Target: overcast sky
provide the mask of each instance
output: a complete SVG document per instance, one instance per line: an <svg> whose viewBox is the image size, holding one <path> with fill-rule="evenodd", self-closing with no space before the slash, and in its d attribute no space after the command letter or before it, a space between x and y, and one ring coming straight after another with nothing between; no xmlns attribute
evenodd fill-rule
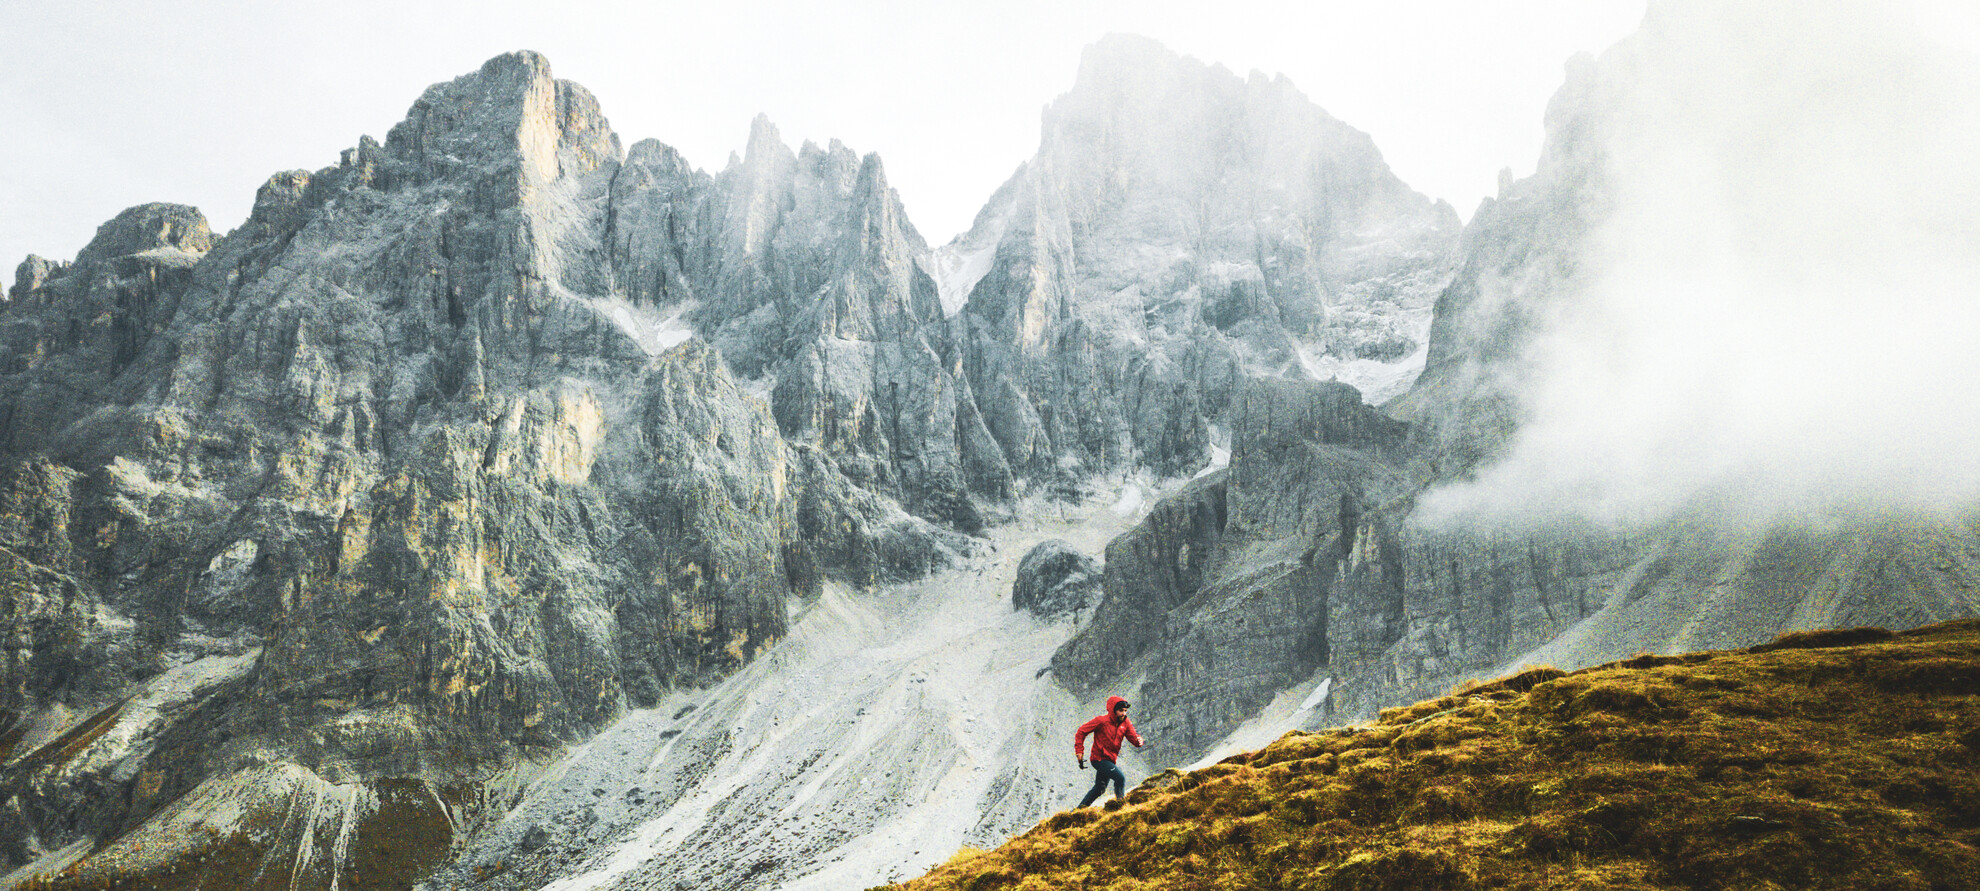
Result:
<svg viewBox="0 0 1980 891"><path fill-rule="evenodd" d="M1039 110L1072 84L1080 49L1110 31L1138 33L1237 72L1284 73L1323 108L1372 135L1397 173L1418 190L1449 201L1467 218L1504 167L1527 174L1538 154L1543 109L1574 52L1602 50L1635 28L1645 0L1422 0L1198 3L1143 0L1067 0L658 3L629 0L276 3L242 0L0 0L7 41L0 68L0 278L27 252L70 259L101 222L133 203L166 201L198 205L222 232L244 220L256 187L273 171L328 166L363 133L382 137L426 86L473 70L492 55L527 47L547 54L557 75L591 88L626 145L648 136L675 145L697 166L717 171L744 142L751 117L764 111L791 142L839 138L857 150L880 152L916 226L936 245L965 229L984 199L1037 147ZM1976 28L1970 0L1910 0L1935 15L1934 30L1971 41Z"/></svg>
<svg viewBox="0 0 1980 891"><path fill-rule="evenodd" d="M752 116L766 112L789 141L840 139L858 151L879 151L917 227L936 245L963 230L994 188L1037 148L1040 109L1071 86L1081 48L1112 31L1139 33L1236 72L1284 73L1324 109L1372 135L1400 177L1468 215L1504 166L1527 173L1538 152L1543 108L1572 53L1601 50L1635 28L1644 0L1403 0L1399 2L1084 2L1060 0L697 3L344 1L333 3L124 0L0 0L8 40L0 70L0 278L28 252L70 259L102 222L126 206L162 200L199 206L221 232L244 220L256 188L274 171L327 166L363 133L382 138L426 86L473 70L492 55L524 47L546 53L556 74L591 89L626 145L648 136L675 145L697 166L716 171L743 145Z"/></svg>

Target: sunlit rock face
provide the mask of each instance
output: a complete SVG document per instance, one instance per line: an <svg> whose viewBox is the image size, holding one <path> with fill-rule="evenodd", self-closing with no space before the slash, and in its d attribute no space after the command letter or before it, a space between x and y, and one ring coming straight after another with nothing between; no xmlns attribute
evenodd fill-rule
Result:
<svg viewBox="0 0 1980 891"><path fill-rule="evenodd" d="M717 352L689 334L679 314L697 295L681 271L726 243L689 225L712 187L663 148L643 146L629 163L591 96L524 52L428 90L382 144L366 138L333 168L272 176L245 226L217 242L194 209L148 204L113 219L73 264L25 263L0 317L0 432L0 578L8 643L0 677L0 791L10 843L0 868L119 834L152 818L198 822L183 801L234 801L247 773L275 766L299 794L341 803L355 826L403 793L435 803L449 828L487 802L477 783L519 759L552 752L674 687L710 683L766 650L786 632L786 603L815 595L825 577L864 585L922 574L973 546L964 537L911 516L836 459L830 437L791 445L765 400L744 393ZM297 828L263 795L216 824L203 882L235 879L234 832L247 832L265 852L289 845L297 881L324 886L365 866L358 855L310 839L340 824ZM910 247L890 241L874 254L834 253L848 294L889 278L858 263L900 254L898 297L912 297ZM133 875L201 852L196 844L169 855L118 854L81 874ZM862 179L879 239L902 237L873 159ZM416 862L446 848L451 830L419 837ZM883 327L891 317L862 305L846 312Z"/></svg>

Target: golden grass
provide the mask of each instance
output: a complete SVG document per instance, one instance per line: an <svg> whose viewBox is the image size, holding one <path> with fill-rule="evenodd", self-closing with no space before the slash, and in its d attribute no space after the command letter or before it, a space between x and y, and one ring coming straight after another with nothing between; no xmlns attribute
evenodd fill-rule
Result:
<svg viewBox="0 0 1980 891"><path fill-rule="evenodd" d="M1980 889L1980 621L1967 620L1900 633L1866 628L1793 634L1750 650L1636 658L1571 673L1543 666L1416 705L1384 711L1374 724L1314 734L1298 733L1196 772L1159 774L1105 810L1061 812L993 852L970 851L904 886L902 891L1042 891L1046 889L1460 889L1487 888L1663 889Z"/></svg>

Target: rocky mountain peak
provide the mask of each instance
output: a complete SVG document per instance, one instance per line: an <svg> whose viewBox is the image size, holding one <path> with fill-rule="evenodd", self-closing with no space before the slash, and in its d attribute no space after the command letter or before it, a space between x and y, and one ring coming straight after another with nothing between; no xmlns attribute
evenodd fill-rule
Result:
<svg viewBox="0 0 1980 891"><path fill-rule="evenodd" d="M274 173L257 191L255 202L247 223L247 228L258 236L266 237L297 229L306 221L308 213L308 187L313 178L307 170L292 170Z"/></svg>
<svg viewBox="0 0 1980 891"><path fill-rule="evenodd" d="M939 251L926 263L946 304L957 304L973 339L970 384L984 407L986 423L1015 466L1050 473L1092 471L1133 459L1172 473L1198 469L1211 459L1209 427L1223 422L1245 379L1343 380L1378 402L1402 391L1419 367L1433 301L1448 277L1459 224L1453 211L1409 189L1389 170L1369 137L1329 116L1283 78L1241 78L1225 68L1183 57L1146 38L1114 34L1085 51L1075 87L1047 107L1037 155L994 195L969 233Z"/></svg>
<svg viewBox="0 0 1980 891"><path fill-rule="evenodd" d="M749 138L740 165L733 163L723 175L733 177L738 187L730 204L730 230L739 240L743 255L754 255L760 252L774 232L780 209L777 194L787 186L795 172L797 159L767 116L760 113L753 119Z"/></svg>
<svg viewBox="0 0 1980 891"><path fill-rule="evenodd" d="M888 181L883 161L877 153L868 153L860 159L852 193L853 205L862 222L870 240L897 238L917 255L926 250L925 243L906 215L897 194Z"/></svg>
<svg viewBox="0 0 1980 891"><path fill-rule="evenodd" d="M1142 176L1157 172L1178 174L1183 180L1195 176L1199 165L1222 162L1216 170L1243 169L1245 158L1237 149L1277 148L1276 143L1319 138L1357 153L1375 154L1372 139L1330 116L1284 76L1254 71L1242 78L1227 68L1177 53L1149 38L1115 33L1086 49L1074 88L1056 100L1047 111L1046 142L1065 141L1085 150L1103 149L1111 163L1133 165ZM1286 171L1286 160L1303 163L1314 159L1310 144L1305 158L1267 158L1265 162Z"/></svg>
<svg viewBox="0 0 1980 891"><path fill-rule="evenodd" d="M1211 136L1223 128L1200 118L1207 107L1226 114L1238 107L1232 100L1240 82L1225 69L1208 67L1193 58L1184 57L1151 40L1127 35L1112 35L1085 50L1073 89L1057 99L1047 108L1045 142L1077 145L1091 164L1131 162L1142 158L1181 160L1177 155L1193 137Z"/></svg>
<svg viewBox="0 0 1980 891"><path fill-rule="evenodd" d="M813 182L820 197L831 196L831 200L858 201L862 192L859 187L862 159L860 155L837 139L831 139L823 149L815 142L806 139L795 155L798 176Z"/></svg>
<svg viewBox="0 0 1980 891"><path fill-rule="evenodd" d="M1088 93L1098 90L1117 89L1139 83L1143 84L1190 74L1194 70L1207 70L1207 66L1192 57L1184 57L1154 39L1132 34L1112 32L1083 50L1072 94Z"/></svg>
<svg viewBox="0 0 1980 891"><path fill-rule="evenodd" d="M161 249L167 249L191 255L204 254L213 247L215 239L206 219L198 209L189 206L165 203L152 203L130 207L99 227L91 242L78 254L77 263L96 262Z"/></svg>
<svg viewBox="0 0 1980 891"><path fill-rule="evenodd" d="M638 141L628 151L626 162L630 165L638 165L652 169L665 171L678 176L686 176L694 171L678 150L658 140L649 138Z"/></svg>
<svg viewBox="0 0 1980 891"><path fill-rule="evenodd" d="M759 113L752 119L750 131L745 147L744 163L752 164L774 156L790 155L790 151L783 139L779 130L766 113Z"/></svg>
<svg viewBox="0 0 1980 891"><path fill-rule="evenodd" d="M10 299L17 300L39 288L50 279L60 274L69 264L30 254L17 266L14 286L10 294ZM5 302L0 300L0 307L5 307Z"/></svg>
<svg viewBox="0 0 1980 891"><path fill-rule="evenodd" d="M496 165L505 171L512 166L526 178L539 182L590 171L621 157L620 145L592 94L577 84L553 78L548 60L536 52L520 51L492 58L477 71L428 88L409 110L406 118L388 133L386 149L416 170L418 179L439 178L465 165Z"/></svg>
<svg viewBox="0 0 1980 891"><path fill-rule="evenodd" d="M1170 234L1179 239L1196 238L1184 221L1205 211L1221 211L1217 201L1196 201L1202 193L1239 195L1271 216L1306 216L1310 234L1321 239L1374 222L1371 218L1424 217L1406 227L1445 230L1436 239L1448 242L1458 227L1454 212L1441 212L1395 177L1368 135L1332 117L1283 76L1242 78L1225 68L1182 56L1147 38L1112 34L1085 51L1075 87L1048 107L1040 155L1071 183L1075 198L1127 200L1140 225L1182 226ZM1198 230L1224 223L1215 217L1194 221ZM1152 201L1175 207L1132 207Z"/></svg>

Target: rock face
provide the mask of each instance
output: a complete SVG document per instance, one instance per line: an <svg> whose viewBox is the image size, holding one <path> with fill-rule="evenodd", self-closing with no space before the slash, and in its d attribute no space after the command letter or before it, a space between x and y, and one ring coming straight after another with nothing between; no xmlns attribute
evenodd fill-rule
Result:
<svg viewBox="0 0 1980 891"><path fill-rule="evenodd" d="M1137 38L1116 36L1087 50L1075 88L1047 109L1039 154L997 192L969 232L931 259L966 341L966 373L986 424L1014 471L1037 479L1142 463L1168 473L1197 469L1208 461L1210 423L1226 423L1242 382L1255 377L1325 380L1364 367L1407 367L1428 322L1428 307L1449 273L1448 257L1459 226L1452 210L1412 192L1391 174L1367 136L1326 115L1283 79L1242 79Z"/></svg>
<svg viewBox="0 0 1980 891"><path fill-rule="evenodd" d="M1339 383L1260 381L1249 384L1235 402L1231 466L1194 482L1155 506L1139 526L1108 544L1103 597L1090 624L1053 657L1054 674L1082 693L1125 684L1149 733L1172 742L1159 757L1185 760L1222 737L1283 690L1321 667L1370 649L1378 654L1404 631L1399 550L1379 509L1414 491L1406 462L1407 428L1364 404L1357 390Z"/></svg>
<svg viewBox="0 0 1980 891"><path fill-rule="evenodd" d="M524 52L427 91L381 144L366 138L333 168L271 177L245 226L217 242L194 209L148 204L111 220L71 266L30 259L1 315L0 588L7 642L0 678L0 819L11 829L0 869L79 843L121 837L74 866L82 884L178 871L175 883L249 881L285 845L280 881L327 887L379 866L316 835L391 815L440 823L402 848L401 878L438 855L486 801L480 783L519 759L553 752L672 687L710 682L764 651L786 630L785 605L833 576L859 585L916 575L973 546L964 537L902 511L897 480L859 465L873 453L851 450L874 407L845 436L784 437L769 404L743 391L715 350L668 327L699 293L683 269L711 270L759 219L712 214L727 193L663 148L643 145L627 160L591 96ZM836 229L830 268L806 273L856 289L895 273L902 287L846 309L837 335L896 335L881 304L914 296L907 250L897 206L870 157L834 196L849 203L824 218L834 228L855 204L873 216L864 228ZM334 804L303 827L269 786ZM167 825L185 837L169 846L143 844Z"/></svg>
<svg viewBox="0 0 1980 891"><path fill-rule="evenodd" d="M1036 545L1020 562L1012 593L1013 608L1029 611L1041 617L1054 617L1076 613L1096 601L1102 575L1100 563L1060 540L1049 540Z"/></svg>
<svg viewBox="0 0 1980 891"><path fill-rule="evenodd" d="M656 180L672 170L668 195L688 195L666 218L673 220L701 204L700 221L667 229L686 233L662 253L682 258L680 271L660 274L680 298L693 302L690 316L736 371L768 392L778 424L785 437L815 445L823 459L854 484L897 501L913 514L972 533L983 525L976 499L1007 499L1015 485L1008 465L978 418L970 388L957 374L955 352L932 282L915 261L927 248L908 221L876 155L862 158L836 141L823 150L809 143L793 154L767 120L754 123L745 155L705 184L686 176L677 158L657 167ZM630 256L650 256L652 250L628 246Z"/></svg>
<svg viewBox="0 0 1980 891"><path fill-rule="evenodd" d="M1535 382L1534 342L1589 285L1587 262L1595 234L1614 204L1607 185L1607 143L1602 122L1625 84L1602 83L1595 60L1580 55L1567 66L1567 81L1550 102L1546 116L1546 140L1534 175L1517 180L1502 172L1500 194L1481 203L1461 239L1456 275L1437 298L1424 368L1407 393L1385 406L1394 416L1417 423L1433 447L1441 476L1458 477L1500 453L1527 414L1524 398Z"/></svg>

